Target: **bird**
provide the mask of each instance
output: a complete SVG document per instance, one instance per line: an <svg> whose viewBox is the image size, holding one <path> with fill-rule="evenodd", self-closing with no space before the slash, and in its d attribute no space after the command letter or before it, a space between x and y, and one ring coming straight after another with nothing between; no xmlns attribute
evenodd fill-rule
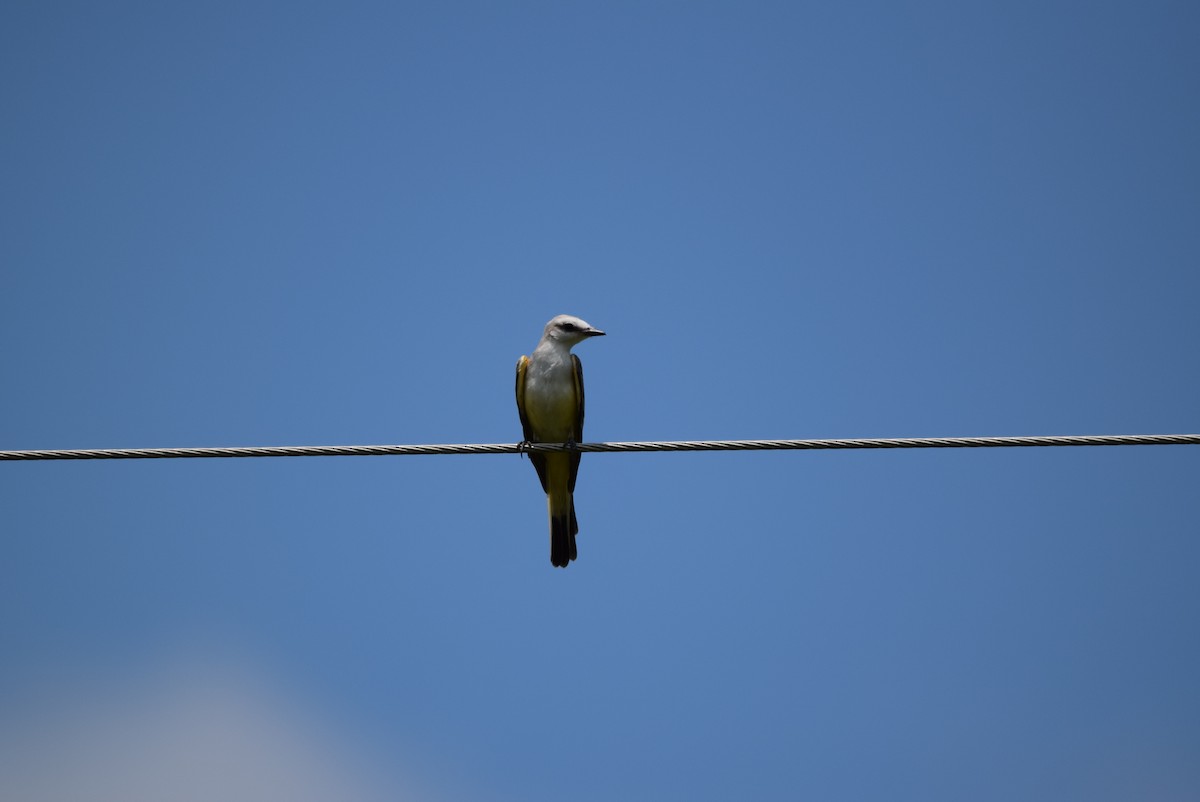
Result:
<svg viewBox="0 0 1200 802"><path fill-rule="evenodd" d="M583 340L606 334L578 317L558 315L546 324L541 338L531 356L520 356L516 371L516 400L525 443L567 443L573 445L582 441L585 406L583 375L580 359L570 349ZM554 453L533 451L528 454L546 494L550 526L550 560L554 567L565 567L577 557L576 536L578 529L573 497L581 454L577 451Z"/></svg>

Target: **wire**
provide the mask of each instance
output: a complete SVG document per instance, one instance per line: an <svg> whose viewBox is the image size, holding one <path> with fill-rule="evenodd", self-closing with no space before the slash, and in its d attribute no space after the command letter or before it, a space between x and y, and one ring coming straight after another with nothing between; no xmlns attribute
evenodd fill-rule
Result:
<svg viewBox="0 0 1200 802"><path fill-rule="evenodd" d="M1200 444L1200 434L1177 434L1173 435L1119 435L849 439L685 441L606 442L570 444L557 443L331 446L49 450L0 451L0 461L181 458L426 455L507 454L535 452L631 452L866 449L1091 446Z"/></svg>

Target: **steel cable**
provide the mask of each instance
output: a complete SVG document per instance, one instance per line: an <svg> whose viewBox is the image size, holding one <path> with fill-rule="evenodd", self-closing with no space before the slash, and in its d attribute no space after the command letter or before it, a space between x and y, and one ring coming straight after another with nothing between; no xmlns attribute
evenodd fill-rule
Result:
<svg viewBox="0 0 1200 802"><path fill-rule="evenodd" d="M284 446L250 447L38 450L0 451L0 461L196 458L429 455L510 454L534 451L553 452L576 450L588 453L706 451L882 449L1149 445L1200 445L1200 434L1158 435L1079 435L1055 436L831 439L601 442L573 444L554 443L324 446Z"/></svg>

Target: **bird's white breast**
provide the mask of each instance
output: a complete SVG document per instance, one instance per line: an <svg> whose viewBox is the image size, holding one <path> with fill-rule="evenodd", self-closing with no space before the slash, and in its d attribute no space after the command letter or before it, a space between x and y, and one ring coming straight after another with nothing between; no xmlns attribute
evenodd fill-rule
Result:
<svg viewBox="0 0 1200 802"><path fill-rule="evenodd" d="M565 360L553 355L535 354L527 368L525 390L525 406L530 425L538 440L545 442L564 442L573 438L576 422L577 404L572 363L568 355Z"/></svg>

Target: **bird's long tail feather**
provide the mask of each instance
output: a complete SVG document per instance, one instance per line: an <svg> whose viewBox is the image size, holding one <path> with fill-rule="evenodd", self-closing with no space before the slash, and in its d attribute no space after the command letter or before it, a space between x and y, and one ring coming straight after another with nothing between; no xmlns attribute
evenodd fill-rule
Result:
<svg viewBox="0 0 1200 802"><path fill-rule="evenodd" d="M566 567L569 562L577 558L576 535L578 531L578 525L575 513L572 494L566 494L565 503L556 504L554 494L548 495L551 543L551 564L556 567Z"/></svg>

